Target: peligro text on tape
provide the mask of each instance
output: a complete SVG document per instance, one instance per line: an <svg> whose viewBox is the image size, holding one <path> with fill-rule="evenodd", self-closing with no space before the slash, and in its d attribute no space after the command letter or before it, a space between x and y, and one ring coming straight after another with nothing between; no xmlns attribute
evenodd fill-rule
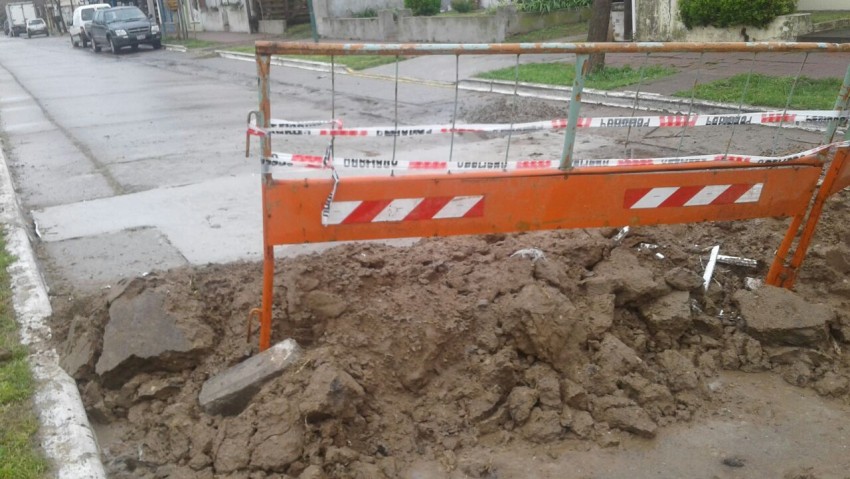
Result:
<svg viewBox="0 0 850 479"><path fill-rule="evenodd" d="M330 168L342 170L369 169L376 170L424 170L428 171L443 170L454 171L505 170L556 169L560 164L559 160L528 159L507 161L453 161L427 160L395 160L364 158L334 158L310 155L281 153L273 153L271 157L262 159L262 165L270 167L287 167ZM627 159L577 159L573 161L573 167L590 168L599 167L665 165L706 162L717 162L721 161L754 164L766 164L783 163L818 154L834 148L850 147L850 140L821 146L802 152L789 155L773 157L753 155L724 154L697 155L674 157Z"/></svg>
<svg viewBox="0 0 850 479"><path fill-rule="evenodd" d="M621 117L587 117L578 119L577 124L578 128L602 128L730 126L760 124L764 125L781 124L802 125L824 123L837 120L846 125L850 111L837 112L830 110L797 110L733 114ZM401 127L383 126L360 128L342 128L341 123L330 129L312 128L313 122L294 122L273 124L266 132L271 134L293 136L370 137L401 137L459 133L499 133L565 129L568 125L566 118L541 121L507 124L460 124L418 125Z"/></svg>

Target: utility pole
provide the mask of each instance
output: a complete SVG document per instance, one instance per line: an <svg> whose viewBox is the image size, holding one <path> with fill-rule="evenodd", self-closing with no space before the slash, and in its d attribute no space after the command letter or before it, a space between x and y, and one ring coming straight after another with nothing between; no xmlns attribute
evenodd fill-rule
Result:
<svg viewBox="0 0 850 479"><path fill-rule="evenodd" d="M591 16L588 32L588 42L607 42L608 40L612 0L593 0ZM585 65L585 69L586 73L593 73L599 71L604 68L605 60L605 56L603 52L589 55L589 60Z"/></svg>

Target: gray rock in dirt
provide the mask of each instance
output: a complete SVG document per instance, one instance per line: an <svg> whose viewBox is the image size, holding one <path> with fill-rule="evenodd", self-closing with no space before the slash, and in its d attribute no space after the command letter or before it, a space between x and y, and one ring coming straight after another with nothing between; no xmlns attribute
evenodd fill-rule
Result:
<svg viewBox="0 0 850 479"><path fill-rule="evenodd" d="M638 406L634 405L620 407L611 407L599 412L594 412L594 418L606 422L612 427L633 433L642 437L649 438L654 438L657 431L657 425L645 410Z"/></svg>
<svg viewBox="0 0 850 479"><path fill-rule="evenodd" d="M535 389L523 386L519 386L512 390L507 399L508 409L511 417L516 424L521 424L528 420L532 409L539 399L539 393Z"/></svg>
<svg viewBox="0 0 850 479"><path fill-rule="evenodd" d="M690 360L675 350L666 350L658 355L658 362L665 372L667 377L667 383L670 389L674 392L696 389L699 385L699 375L696 368Z"/></svg>
<svg viewBox="0 0 850 479"><path fill-rule="evenodd" d="M590 413L583 411L572 410L569 406L565 406L560 416L560 424L574 433L580 438L588 438L593 431L594 421Z"/></svg>
<svg viewBox="0 0 850 479"><path fill-rule="evenodd" d="M321 319L331 319L339 317L347 309L347 302L342 298L332 293L318 290L311 291L305 295L302 301L305 308L308 309Z"/></svg>
<svg viewBox="0 0 850 479"><path fill-rule="evenodd" d="M824 253L824 258L830 267L843 274L850 272L850 251L846 246L838 245L827 249Z"/></svg>
<svg viewBox="0 0 850 479"><path fill-rule="evenodd" d="M539 401L542 406L559 409L562 408L559 375L550 367L542 363L537 363L526 371L525 378L528 383L538 391L539 395Z"/></svg>
<svg viewBox="0 0 850 479"><path fill-rule="evenodd" d="M814 388L819 394L827 396L841 397L845 395L850 387L850 382L847 377L843 376L829 370L823 377L814 384Z"/></svg>
<svg viewBox="0 0 850 479"><path fill-rule="evenodd" d="M522 427L520 431L523 437L530 441L537 443L546 443L558 439L564 431L560 422L560 411L548 410L542 410L539 408L534 408L531 412L529 419Z"/></svg>
<svg viewBox="0 0 850 479"><path fill-rule="evenodd" d="M595 276L589 279L586 283L589 292L592 290L598 294L615 293L617 306L634 302L641 302L662 296L671 290L665 283L657 280L652 270L641 265L635 255L626 248L615 248L608 259L598 264L594 270ZM610 285L605 287L606 282Z"/></svg>
<svg viewBox="0 0 850 479"><path fill-rule="evenodd" d="M209 414L236 415L243 410L265 382L283 373L285 369L299 360L301 355L301 349L293 339L287 339L209 379L203 384L198 398L200 405L205 412Z"/></svg>
<svg viewBox="0 0 850 479"><path fill-rule="evenodd" d="M251 465L268 471L283 471L292 463L296 461L303 455L305 436L303 428L300 423L288 425L282 433L271 426L268 431L259 429L252 439L250 449Z"/></svg>
<svg viewBox="0 0 850 479"><path fill-rule="evenodd" d="M585 321L587 322L588 336L591 339L599 339L610 330L614 322L616 296L612 294L599 294L587 297L585 305L587 309L585 316Z"/></svg>
<svg viewBox="0 0 850 479"><path fill-rule="evenodd" d="M94 371L102 377L106 387L115 387L128 378L143 371L162 370L177 371L193 365L213 344L213 334L209 327L192 318L179 318L166 309L166 294L159 291L147 289L135 294L125 293L114 300L109 308L109 319L104 330L102 351Z"/></svg>
<svg viewBox="0 0 850 479"><path fill-rule="evenodd" d="M836 321L837 315L832 309L824 305L810 303L794 293L786 289L766 285L754 292L740 290L732 297L740 309L741 314L746 323L746 332L767 346L798 346L811 347L823 344L828 338L829 325Z"/></svg>
<svg viewBox="0 0 850 479"><path fill-rule="evenodd" d="M299 408L301 413L307 422L314 423L331 418L347 419L356 416L357 408L362 401L366 391L349 374L328 364L322 364L314 371L309 383L304 392Z"/></svg>
<svg viewBox="0 0 850 479"><path fill-rule="evenodd" d="M687 291L675 291L656 300L640 308L641 313L645 319L651 331L654 333L664 332L674 339L679 336L691 326L692 322L690 295Z"/></svg>
<svg viewBox="0 0 850 479"><path fill-rule="evenodd" d="M682 267L675 267L665 273L664 279L667 284L673 288L680 291L700 291L703 286L703 278L698 274L692 271Z"/></svg>
<svg viewBox="0 0 850 479"><path fill-rule="evenodd" d="M64 345L60 361L60 365L68 374L76 379L79 379L92 372L96 357L97 340L95 331L91 328L86 326L90 320L81 316L75 316L71 323L67 338Z"/></svg>
<svg viewBox="0 0 850 479"><path fill-rule="evenodd" d="M597 363L604 372L611 375L622 375L632 371L637 368L642 364L642 360L635 351L624 343L618 338L610 334L606 334L595 357Z"/></svg>
<svg viewBox="0 0 850 479"><path fill-rule="evenodd" d="M586 410L588 403L588 395L586 390L582 386L567 378L563 378L560 385L561 389L561 395L565 404L575 409Z"/></svg>

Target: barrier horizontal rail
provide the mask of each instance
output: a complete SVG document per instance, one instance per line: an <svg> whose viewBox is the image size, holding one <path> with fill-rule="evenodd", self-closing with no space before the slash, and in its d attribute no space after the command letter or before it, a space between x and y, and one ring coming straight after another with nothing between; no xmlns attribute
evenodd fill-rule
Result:
<svg viewBox="0 0 850 479"><path fill-rule="evenodd" d="M435 43L423 44L397 43L380 44L364 43L316 43L259 41L255 43L256 55L379 55L398 56L490 54L583 54L606 53L720 53L737 52L758 53L809 52L850 53L850 44L813 42L662 42L608 43L561 43L555 42L529 43L479 44Z"/></svg>

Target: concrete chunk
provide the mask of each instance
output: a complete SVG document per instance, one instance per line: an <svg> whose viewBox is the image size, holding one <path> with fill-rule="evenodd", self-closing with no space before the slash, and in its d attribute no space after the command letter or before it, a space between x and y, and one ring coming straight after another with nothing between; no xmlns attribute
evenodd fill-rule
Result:
<svg viewBox="0 0 850 479"><path fill-rule="evenodd" d="M287 367L299 360L302 351L296 342L291 339L287 339L227 370L207 380L203 385L199 395L199 402L203 410L209 414L236 415L243 410L265 382L283 373Z"/></svg>
<svg viewBox="0 0 850 479"><path fill-rule="evenodd" d="M791 346L814 347L825 344L829 336L829 327L837 318L835 311L825 305L810 303L791 291L773 286L765 286L756 291L752 292L742 290L735 293L733 300L739 305L741 314L746 322L746 332L767 346Z"/></svg>

